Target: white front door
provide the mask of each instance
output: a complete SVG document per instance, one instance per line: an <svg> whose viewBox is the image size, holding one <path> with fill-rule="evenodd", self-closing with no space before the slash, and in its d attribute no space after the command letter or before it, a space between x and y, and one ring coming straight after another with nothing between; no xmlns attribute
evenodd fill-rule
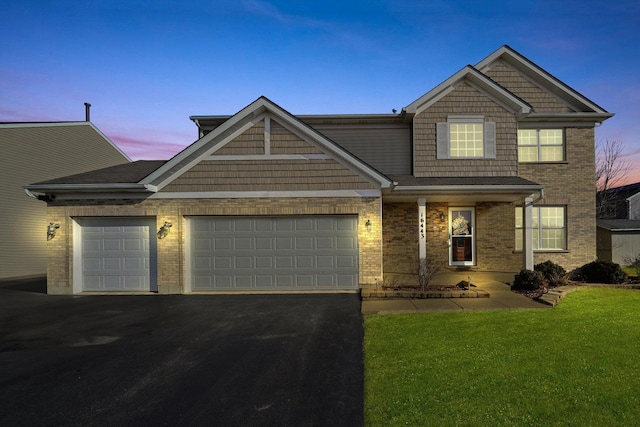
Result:
<svg viewBox="0 0 640 427"><path fill-rule="evenodd" d="M464 266L475 265L475 208L471 207L453 207L449 209L449 219L448 223L449 229L449 263L453 266Z"/></svg>

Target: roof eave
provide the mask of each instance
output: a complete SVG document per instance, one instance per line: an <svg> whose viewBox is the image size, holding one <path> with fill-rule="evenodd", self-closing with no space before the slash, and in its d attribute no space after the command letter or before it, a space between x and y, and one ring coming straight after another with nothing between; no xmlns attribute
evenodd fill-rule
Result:
<svg viewBox="0 0 640 427"><path fill-rule="evenodd" d="M580 122L602 122L614 116L614 113L584 112L558 113L537 113L534 112L520 116L520 121L543 122L571 121Z"/></svg>
<svg viewBox="0 0 640 427"><path fill-rule="evenodd" d="M76 192L87 193L94 192L98 193L113 192L149 192L154 193L158 191L157 187L149 184L133 183L110 183L106 184L44 184L23 186L23 188L32 192L43 193L57 193Z"/></svg>
<svg viewBox="0 0 640 427"><path fill-rule="evenodd" d="M544 185L438 185L416 186L399 185L394 188L394 192L410 192L433 193L441 193L445 192L450 193L456 192L461 193L506 193L521 192L524 194L529 194L544 189Z"/></svg>

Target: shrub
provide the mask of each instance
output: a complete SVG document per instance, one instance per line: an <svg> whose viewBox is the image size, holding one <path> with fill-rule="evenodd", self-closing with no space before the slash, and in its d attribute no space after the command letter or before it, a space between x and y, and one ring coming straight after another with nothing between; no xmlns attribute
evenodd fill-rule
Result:
<svg viewBox="0 0 640 427"><path fill-rule="evenodd" d="M515 276L513 286L512 284L512 289L519 290L528 291L532 291L536 290L540 288L544 282L544 276L541 272L523 269Z"/></svg>
<svg viewBox="0 0 640 427"><path fill-rule="evenodd" d="M635 270L636 277L640 277L640 252L638 252L638 253L632 256L627 256L623 258L623 260L626 264L626 265Z"/></svg>
<svg viewBox="0 0 640 427"><path fill-rule="evenodd" d="M590 263L586 264L581 267L574 273L574 277L579 280L590 283L618 284L627 281L627 276L618 264L606 261L595 261Z"/></svg>
<svg viewBox="0 0 640 427"><path fill-rule="evenodd" d="M566 271L563 267L548 260L542 263L534 265L534 270L542 273L546 281L551 285L557 285L566 273Z"/></svg>

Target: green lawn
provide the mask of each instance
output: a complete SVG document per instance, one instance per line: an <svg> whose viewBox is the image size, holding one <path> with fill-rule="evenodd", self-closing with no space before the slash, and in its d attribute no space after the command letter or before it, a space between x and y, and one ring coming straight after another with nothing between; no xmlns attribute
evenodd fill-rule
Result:
<svg viewBox="0 0 640 427"><path fill-rule="evenodd" d="M411 426L552 426L640 426L640 291L588 288L571 293L555 309L481 312L411 314L407 315L374 315L365 317L365 425L370 426L406 425Z"/></svg>

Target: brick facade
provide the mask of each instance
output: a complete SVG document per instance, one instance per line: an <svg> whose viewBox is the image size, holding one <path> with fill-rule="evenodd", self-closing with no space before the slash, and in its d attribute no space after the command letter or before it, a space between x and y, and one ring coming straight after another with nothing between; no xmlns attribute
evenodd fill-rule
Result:
<svg viewBox="0 0 640 427"><path fill-rule="evenodd" d="M361 284L372 284L381 279L382 238L381 199L377 197L365 198L330 198L228 199L182 199L131 201L81 201L65 202L61 201L50 203L48 210L49 221L60 224L56 238L49 241L48 290L49 294L72 294L73 290L74 255L73 251L74 233L79 231L72 218L77 217L156 217L156 231L167 221L173 224L170 232L164 239L157 241L157 254L158 264L157 273L158 293L165 294L183 293L185 288L185 272L189 267L185 265L185 251L187 242L186 227L186 217L192 215L223 216L244 215L248 216L311 215L358 215L359 279ZM369 231L363 224L368 220L372 223Z"/></svg>
<svg viewBox="0 0 640 427"><path fill-rule="evenodd" d="M567 244L567 251L559 252L535 252L533 262L538 263L550 260L570 270L596 259L595 177L594 128L565 128L566 162L550 163L521 163L519 167L520 176L545 184L544 199L537 203L538 206L566 206Z"/></svg>

